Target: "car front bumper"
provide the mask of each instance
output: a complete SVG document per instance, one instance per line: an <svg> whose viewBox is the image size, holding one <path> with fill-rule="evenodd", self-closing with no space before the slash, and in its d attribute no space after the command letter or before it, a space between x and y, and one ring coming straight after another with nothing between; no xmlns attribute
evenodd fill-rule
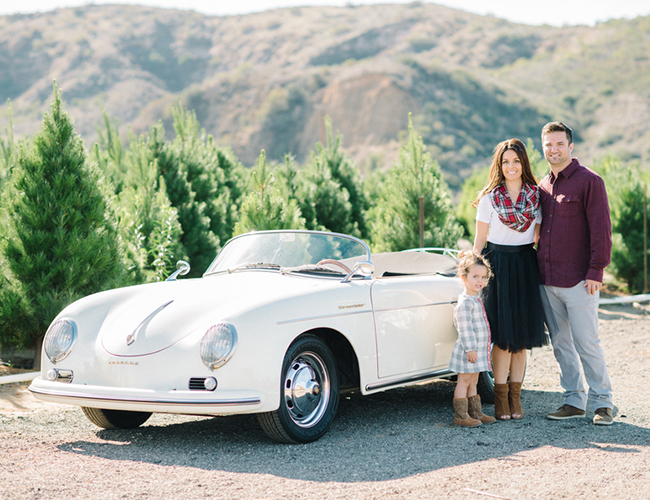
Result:
<svg viewBox="0 0 650 500"><path fill-rule="evenodd" d="M177 390L164 392L160 391L104 386L66 384L59 382L50 382L39 377L34 379L29 389L36 398L42 401L86 407L131 411L201 415L220 415L250 413L257 413L264 410L264 393L253 391L181 391Z"/></svg>

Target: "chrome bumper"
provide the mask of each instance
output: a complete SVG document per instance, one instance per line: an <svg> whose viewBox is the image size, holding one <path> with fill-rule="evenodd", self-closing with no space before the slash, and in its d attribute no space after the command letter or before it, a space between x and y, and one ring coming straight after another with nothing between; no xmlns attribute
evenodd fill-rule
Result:
<svg viewBox="0 0 650 500"><path fill-rule="evenodd" d="M217 394L209 391L198 393L194 391L173 391L165 392L84 385L72 385L46 381L39 377L32 382L29 389L36 398L43 401L78 406L131 411L207 415L216 415L259 412L264 399L262 394L251 391L238 391L232 394Z"/></svg>

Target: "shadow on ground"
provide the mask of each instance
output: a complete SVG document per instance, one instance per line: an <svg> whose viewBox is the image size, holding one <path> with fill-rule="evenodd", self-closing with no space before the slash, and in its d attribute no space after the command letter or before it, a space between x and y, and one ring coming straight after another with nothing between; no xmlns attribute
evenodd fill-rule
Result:
<svg viewBox="0 0 650 500"><path fill-rule="evenodd" d="M329 433L317 442L301 445L280 445L269 440L258 425L255 416L248 415L198 419L155 415L144 427L134 430L99 430L96 435L104 442L77 441L59 445L59 450L82 455L98 456L110 460L121 460L242 473L267 474L285 478L322 482L387 481L440 469L496 458L506 458L518 453L544 446L571 449L597 448L614 454L639 452L643 443L650 443L650 430L625 423L625 417L619 414L614 425L607 427L593 426L590 413L584 420L550 421L545 418L546 412L557 407L561 399L560 393L524 391L523 400L526 416L520 421L500 422L471 429L463 429L451 426L452 414L450 407L454 386L451 382L438 381L365 397L358 394L342 396L337 417ZM486 414L493 411L492 405L485 405Z"/></svg>

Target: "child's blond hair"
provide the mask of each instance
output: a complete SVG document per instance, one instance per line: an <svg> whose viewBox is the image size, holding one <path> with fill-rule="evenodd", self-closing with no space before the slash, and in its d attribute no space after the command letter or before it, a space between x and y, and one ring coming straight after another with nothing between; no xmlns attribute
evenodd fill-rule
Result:
<svg viewBox="0 0 650 500"><path fill-rule="evenodd" d="M491 267L485 258L481 255L475 253L474 251L469 250L461 252L458 257L459 261L457 265L457 276L460 277L467 276L471 267L477 265L485 267L487 271L487 278L488 282L492 275Z"/></svg>

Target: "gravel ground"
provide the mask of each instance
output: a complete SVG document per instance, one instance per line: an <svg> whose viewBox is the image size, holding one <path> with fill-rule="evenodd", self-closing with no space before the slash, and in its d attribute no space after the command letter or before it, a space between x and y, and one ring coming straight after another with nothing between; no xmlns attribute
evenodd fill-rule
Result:
<svg viewBox="0 0 650 500"><path fill-rule="evenodd" d="M525 417L519 421L501 422L472 429L451 427L453 382L434 382L366 397L352 394L342 397L339 412L330 432L318 442L304 445L280 445L270 441L260 429L254 416L207 418L155 415L139 430L109 431L96 428L77 408L38 402L28 393L26 384L0 385L0 496L4 499L118 499L206 498L221 499L382 499L488 499L605 498L644 499L650 498L650 400L645 392L650 378L650 318L647 307L607 306L600 309L601 335L614 388L615 424L602 428L591 424L592 411L588 411L587 418L556 422L547 420L544 415L562 405L558 369L549 347L534 351L529 361L523 395ZM485 405L486 414L494 411L492 405Z"/></svg>

